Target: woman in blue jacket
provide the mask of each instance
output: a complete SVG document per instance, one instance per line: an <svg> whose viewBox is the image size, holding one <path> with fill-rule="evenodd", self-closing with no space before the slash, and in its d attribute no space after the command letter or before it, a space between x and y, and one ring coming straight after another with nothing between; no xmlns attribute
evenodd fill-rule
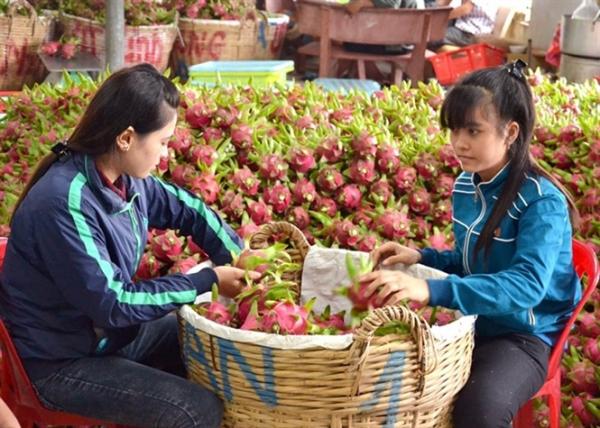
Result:
<svg viewBox="0 0 600 428"><path fill-rule="evenodd" d="M477 314L475 346L470 379L458 395L453 415L455 427L509 427L518 410L541 386L545 379L550 351L581 295L580 284L572 263L572 228L569 214L576 218L577 212L567 192L551 177L534 163L528 151L535 120L532 94L522 70L524 63L518 62L502 67L476 71L465 78L448 93L441 110L441 127L451 130L450 141L464 171L456 179L453 191L453 225L455 248L446 252L428 248L418 251L393 243L385 243L371 254L374 262L384 265L421 263L450 273L447 278L439 280L421 280L397 271L379 270L362 277L383 304L394 304L406 299L459 310L464 314Z"/></svg>
<svg viewBox="0 0 600 428"><path fill-rule="evenodd" d="M242 250L243 242L218 215L193 194L150 175L167 151L167 146L176 126L179 95L175 86L151 66L143 64L116 72L101 85L66 144L57 144L38 166L17 203L11 222L11 232L1 279L0 309L22 360L43 404L49 408L134 426L189 427L219 427L222 415L222 403L210 392L184 378L185 372L179 352L176 318L170 313L218 284L221 294L233 298L240 290L244 270L224 265ZM173 274L149 280L132 281L145 248L148 227L177 229L203 248L217 267L190 274Z"/></svg>

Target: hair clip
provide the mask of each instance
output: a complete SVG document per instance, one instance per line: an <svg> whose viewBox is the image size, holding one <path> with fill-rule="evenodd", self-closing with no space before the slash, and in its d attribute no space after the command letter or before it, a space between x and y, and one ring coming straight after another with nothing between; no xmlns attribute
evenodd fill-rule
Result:
<svg viewBox="0 0 600 428"><path fill-rule="evenodd" d="M511 75L516 78L520 80L524 80L525 78L523 71L523 70L527 68L527 63L520 59L517 59L517 60L513 62L506 65L505 68L508 72Z"/></svg>
<svg viewBox="0 0 600 428"><path fill-rule="evenodd" d="M68 153L69 149L66 143L64 142L57 142L51 149L52 152L60 159L64 158Z"/></svg>

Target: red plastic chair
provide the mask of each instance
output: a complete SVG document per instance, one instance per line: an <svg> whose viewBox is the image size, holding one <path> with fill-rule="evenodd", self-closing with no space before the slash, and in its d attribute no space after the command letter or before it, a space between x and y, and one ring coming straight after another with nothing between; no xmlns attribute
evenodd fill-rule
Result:
<svg viewBox="0 0 600 428"><path fill-rule="evenodd" d="M47 410L40 402L32 386L15 348L4 322L0 319L0 349L1 353L0 366L0 395L15 415L23 428L36 426L57 425L63 425L79 427L90 426L105 426L111 428L119 427L111 423L62 412ZM7 243L7 238L0 238L0 270L2 269Z"/></svg>
<svg viewBox="0 0 600 428"><path fill-rule="evenodd" d="M520 410L513 422L513 428L533 428L533 398L548 397L550 428L560 428L561 392L561 382L560 365L565 344L578 315L592 294L598 283L600 275L598 260L592 248L585 244L573 239L573 261L577 274L581 279L585 273L588 282L583 295L566 325L552 351L549 362L547 378L544 384L531 400L526 403Z"/></svg>

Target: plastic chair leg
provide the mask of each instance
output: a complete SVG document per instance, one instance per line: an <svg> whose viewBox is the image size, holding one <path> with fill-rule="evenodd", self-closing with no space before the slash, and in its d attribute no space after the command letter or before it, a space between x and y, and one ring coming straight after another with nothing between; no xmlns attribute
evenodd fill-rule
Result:
<svg viewBox="0 0 600 428"><path fill-rule="evenodd" d="M529 428L533 427L533 403L530 399L519 411L513 421L513 428Z"/></svg>
<svg viewBox="0 0 600 428"><path fill-rule="evenodd" d="M548 395L549 415L550 428L560 428L560 418L561 400L560 395L554 394Z"/></svg>

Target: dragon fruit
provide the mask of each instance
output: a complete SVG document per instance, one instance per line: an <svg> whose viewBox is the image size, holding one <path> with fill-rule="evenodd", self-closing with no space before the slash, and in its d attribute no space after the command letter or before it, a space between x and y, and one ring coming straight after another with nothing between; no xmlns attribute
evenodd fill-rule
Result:
<svg viewBox="0 0 600 428"><path fill-rule="evenodd" d="M353 118L353 113L354 113L352 109L348 107L344 107L334 111L330 114L330 120L333 122L343 123L342 124L351 122Z"/></svg>
<svg viewBox="0 0 600 428"><path fill-rule="evenodd" d="M311 129L315 129L316 125L310 115L306 115L299 118L298 118L295 124L296 128L301 129L299 130Z"/></svg>
<svg viewBox="0 0 600 428"><path fill-rule="evenodd" d="M363 158L373 157L376 155L378 142L376 138L368 133L363 131L357 136L352 140L351 145L352 149L356 156Z"/></svg>
<svg viewBox="0 0 600 428"><path fill-rule="evenodd" d="M203 129L208 126L209 126L212 120L212 116L205 105L201 103L196 103L187 109L185 114L185 118L188 123L192 128L197 129Z"/></svg>
<svg viewBox="0 0 600 428"><path fill-rule="evenodd" d="M309 325L309 310L302 306L296 305L292 300L277 302L274 307L263 314L262 323L264 331L281 334L304 335L308 333Z"/></svg>
<svg viewBox="0 0 600 428"><path fill-rule="evenodd" d="M423 188L419 187L414 190L408 195L410 209L414 212L421 215L426 215L430 213L431 207L431 196L427 190Z"/></svg>
<svg viewBox="0 0 600 428"><path fill-rule="evenodd" d="M394 193L387 179L384 178L377 181L370 186L368 195L369 199L377 205L386 205Z"/></svg>
<svg viewBox="0 0 600 428"><path fill-rule="evenodd" d="M285 212L289 206L291 202L291 192L286 186L279 182L278 182L270 188L265 189L263 197L265 201L273 207L274 212L281 214Z"/></svg>
<svg viewBox="0 0 600 428"><path fill-rule="evenodd" d="M301 230L304 230L308 228L310 224L310 218L307 212L304 208L300 207L295 207L291 209L288 215L287 220L289 223L293 224Z"/></svg>
<svg viewBox="0 0 600 428"><path fill-rule="evenodd" d="M149 279L154 278L160 276L161 269L165 266L165 263L155 257L153 254L147 252L142 255L142 257L136 273L136 277L140 279Z"/></svg>
<svg viewBox="0 0 600 428"><path fill-rule="evenodd" d="M446 144L439 150L438 155L440 159L445 166L449 168L456 168L460 167L460 163L458 159L455 154L454 150L450 144Z"/></svg>
<svg viewBox="0 0 600 428"><path fill-rule="evenodd" d="M428 239L429 246L434 249L441 251L448 250L452 249L451 245L448 242L448 236L444 233L440 231L437 227L433 227L433 233Z"/></svg>
<svg viewBox="0 0 600 428"><path fill-rule="evenodd" d="M411 167L401 166L397 171L394 177L394 181L397 188L401 193L410 193L413 189L416 183L417 177L417 170Z"/></svg>
<svg viewBox="0 0 600 428"><path fill-rule="evenodd" d="M353 184L348 184L341 188L338 194L337 198L337 202L344 208L348 211L352 211L358 208L361 203L361 199L362 195L360 190L357 185Z"/></svg>
<svg viewBox="0 0 600 428"><path fill-rule="evenodd" d="M305 178L301 178L296 181L293 187L292 195L295 203L300 205L306 203L311 204L316 200L317 195L315 187L312 182Z"/></svg>
<svg viewBox="0 0 600 428"><path fill-rule="evenodd" d="M585 393L574 396L571 399L571 405L573 412L585 427L590 427L597 426L598 423L600 423L600 419L593 414L586 408L586 404L589 400L594 399L592 395Z"/></svg>
<svg viewBox="0 0 600 428"><path fill-rule="evenodd" d="M388 143L384 143L378 147L376 154L376 164L379 171L383 174L393 174L397 170L400 165L400 153L398 148Z"/></svg>
<svg viewBox="0 0 600 428"><path fill-rule="evenodd" d="M351 218L354 224L361 226L367 229L369 229L373 222L372 216L373 216L373 208L367 205L364 205L359 208L352 216Z"/></svg>
<svg viewBox="0 0 600 428"><path fill-rule="evenodd" d="M596 378L595 373L598 369L588 360L582 360L574 363L568 375L569 380L570 378L573 391L581 393L586 392L592 395L597 395L600 391Z"/></svg>
<svg viewBox="0 0 600 428"><path fill-rule="evenodd" d="M213 284L212 291L212 301L209 303L203 303L199 305L195 308L198 313L208 319L222 325L230 325L233 319L232 315L229 308L223 304L218 301L218 288L216 284Z"/></svg>
<svg viewBox="0 0 600 428"><path fill-rule="evenodd" d="M229 129L234 123L240 114L238 110L235 106L231 105L226 108L221 107L216 110L215 115L215 121L218 126L225 129Z"/></svg>
<svg viewBox="0 0 600 428"><path fill-rule="evenodd" d="M441 225L446 225L452 221L452 205L449 199L442 199L435 203L433 206L432 214L436 224Z"/></svg>
<svg viewBox="0 0 600 428"><path fill-rule="evenodd" d="M245 211L245 207L244 200L241 194L232 190L227 190L221 199L221 203L222 211L227 216L230 221L238 221L242 216Z"/></svg>
<svg viewBox="0 0 600 428"><path fill-rule="evenodd" d="M583 349L585 356L596 365L600 365L600 338L588 338Z"/></svg>
<svg viewBox="0 0 600 428"><path fill-rule="evenodd" d="M315 201L315 205L314 207L316 211L326 214L329 217L333 217L338 213L338 208L336 203L333 199L324 197L318 197Z"/></svg>
<svg viewBox="0 0 600 428"><path fill-rule="evenodd" d="M377 229L382 236L390 240L395 240L406 237L409 232L409 219L405 211L386 210L383 214L376 219L375 224Z"/></svg>
<svg viewBox="0 0 600 428"><path fill-rule="evenodd" d="M196 193L200 194L200 195L205 203L210 205L216 202L220 191L220 187L216 179L215 175L209 172L203 172L191 180L189 184L191 190Z"/></svg>
<svg viewBox="0 0 600 428"><path fill-rule="evenodd" d="M198 264L199 262L198 258L193 256L178 259L169 269L168 272L169 274L180 273L185 273Z"/></svg>
<svg viewBox="0 0 600 428"><path fill-rule="evenodd" d="M355 225L349 220L336 220L333 225L333 234L334 240L342 246L347 248L356 246L360 238L360 232L356 225Z"/></svg>
<svg viewBox="0 0 600 428"><path fill-rule="evenodd" d="M221 129L212 127L206 127L202 133L202 137L206 143L210 144L215 143L217 143L221 141L223 137L223 132Z"/></svg>
<svg viewBox="0 0 600 428"><path fill-rule="evenodd" d="M245 124L238 124L231 127L231 142L236 148L244 150L252 148L253 131L251 127Z"/></svg>
<svg viewBox="0 0 600 428"><path fill-rule="evenodd" d="M250 196L255 196L258 192L260 184L259 180L251 170L246 166L245 166L235 171L232 180L233 184L242 191L245 195Z"/></svg>
<svg viewBox="0 0 600 428"><path fill-rule="evenodd" d="M598 319L594 313L583 311L578 319L579 323L578 327L581 334L587 337L591 338L600 337L600 319Z"/></svg>
<svg viewBox="0 0 600 428"><path fill-rule="evenodd" d="M546 143L548 141L555 139L555 135L546 127L542 126L537 126L534 130L534 136L537 141L542 144Z"/></svg>
<svg viewBox="0 0 600 428"><path fill-rule="evenodd" d="M452 191L454 186L454 177L451 175L446 173L442 173L438 175L435 181L435 191L440 197L444 198L448 198L452 195Z"/></svg>
<svg viewBox="0 0 600 428"><path fill-rule="evenodd" d="M256 225L261 225L270 222L272 217L270 208L262 199L257 201L253 201L248 204L248 208L247 212L252 220Z"/></svg>
<svg viewBox="0 0 600 428"><path fill-rule="evenodd" d="M596 187L590 187L584 192L579 202L579 206L582 212L596 213L599 209L600 203L600 190Z"/></svg>
<svg viewBox="0 0 600 428"><path fill-rule="evenodd" d="M530 147L530 153L534 159L538 160L544 158L544 148L539 144L531 144Z"/></svg>
<svg viewBox="0 0 600 428"><path fill-rule="evenodd" d="M362 311L366 311L381 306L376 303L377 293L373 293L371 296L367 295L367 283L362 283L358 280L362 275L371 272L373 268L371 260L367 257L361 257L357 266L348 252L345 258L346 269L351 282L349 286L337 290L339 294L347 296L350 300L352 302L353 312Z"/></svg>
<svg viewBox="0 0 600 428"><path fill-rule="evenodd" d="M195 146L189 150L188 160L194 164L202 164L208 167L212 165L216 159L217 159L218 155L214 147L209 145L201 144Z"/></svg>
<svg viewBox="0 0 600 428"><path fill-rule="evenodd" d="M321 144L316 148L315 153L318 157L325 159L326 162L330 163L334 163L338 162L341 158L343 154L343 146L341 142L338 137L334 136L329 136L323 140Z"/></svg>
<svg viewBox="0 0 600 428"><path fill-rule="evenodd" d="M558 141L562 143L568 144L572 144L576 140L583 136L581 129L577 126L573 124L569 124L561 129L558 136Z"/></svg>
<svg viewBox="0 0 600 428"><path fill-rule="evenodd" d="M295 148L291 150L289 163L292 169L298 173L304 174L310 171L316 166L316 162L311 151L305 148Z"/></svg>
<svg viewBox="0 0 600 428"><path fill-rule="evenodd" d="M175 151L176 154L182 156L186 156L192 144L192 136L189 128L179 127L175 129L173 138L169 142L168 146Z"/></svg>
<svg viewBox="0 0 600 428"><path fill-rule="evenodd" d="M596 164L600 163L600 138L596 138L590 145L590 151L588 157L590 161L594 164Z"/></svg>
<svg viewBox="0 0 600 428"><path fill-rule="evenodd" d="M153 237L150 241L150 249L156 258L165 262L175 261L181 254L183 250L183 240L177 236L174 231L171 230Z"/></svg>
<svg viewBox="0 0 600 428"><path fill-rule="evenodd" d="M314 315L313 320L314 324L322 331L318 332L321 334L328 334L345 333L347 330L344 319L345 315L345 310L331 315L331 309L329 305L327 305L323 312L317 315Z"/></svg>
<svg viewBox="0 0 600 428"><path fill-rule="evenodd" d="M361 185L368 185L375 180L376 176L375 165L374 161L370 159L357 159L351 163L348 172L350 179L355 183Z"/></svg>
<svg viewBox="0 0 600 428"><path fill-rule="evenodd" d="M237 234L243 239L248 239L257 232L259 231L259 226L257 226L254 222L250 221L249 222L242 224L237 230Z"/></svg>
<svg viewBox="0 0 600 428"><path fill-rule="evenodd" d="M430 153L421 153L417 158L415 162L415 167L419 176L425 180L430 180L434 178L437 174L440 169L439 163L435 157Z"/></svg>
<svg viewBox="0 0 600 428"><path fill-rule="evenodd" d="M181 187L185 186L192 181L196 173L194 167L188 164L177 164L171 172L171 178L174 183Z"/></svg>
<svg viewBox="0 0 600 428"><path fill-rule="evenodd" d="M275 154L271 154L264 157L260 165L259 173L264 179L271 180L284 180L287 176L288 164L280 156Z"/></svg>
<svg viewBox="0 0 600 428"><path fill-rule="evenodd" d="M565 170L569 170L573 165L573 161L571 157L571 148L567 146L560 146L552 151L552 162L559 168Z"/></svg>
<svg viewBox="0 0 600 428"><path fill-rule="evenodd" d="M357 251L369 252L369 253L374 250L378 243L377 236L373 234L366 234L360 240L357 246Z"/></svg>
<svg viewBox="0 0 600 428"><path fill-rule="evenodd" d="M320 189L326 192L334 192L344 184L344 179L342 175L335 167L331 166L326 166L320 170L317 176L317 184Z"/></svg>

